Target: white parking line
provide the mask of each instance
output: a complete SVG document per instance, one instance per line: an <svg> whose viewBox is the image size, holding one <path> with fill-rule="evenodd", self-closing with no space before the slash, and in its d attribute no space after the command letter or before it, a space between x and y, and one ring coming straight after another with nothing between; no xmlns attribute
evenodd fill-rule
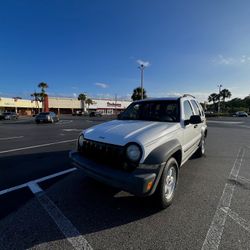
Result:
<svg viewBox="0 0 250 250"><path fill-rule="evenodd" d="M15 137L10 137L4 138L0 138L0 140L9 140L22 138L25 136L17 136Z"/></svg>
<svg viewBox="0 0 250 250"><path fill-rule="evenodd" d="M73 132L82 131L82 129L61 129L64 131L69 132Z"/></svg>
<svg viewBox="0 0 250 250"><path fill-rule="evenodd" d="M246 128L248 128L249 130L250 126L245 125L241 125L241 127Z"/></svg>
<svg viewBox="0 0 250 250"><path fill-rule="evenodd" d="M56 124L56 125L67 124L71 123L74 121L72 120L61 120L57 123Z"/></svg>
<svg viewBox="0 0 250 250"><path fill-rule="evenodd" d="M244 219L240 217L237 213L233 212L230 208L226 207L228 208L221 208L221 210L228 214L228 216L232 219L238 224L242 227L247 231L250 232L250 223L248 222Z"/></svg>
<svg viewBox="0 0 250 250"><path fill-rule="evenodd" d="M12 152L20 151L24 150L37 148L49 146L54 145L67 143L76 141L78 139L73 139L69 140L61 141L56 142L43 144L31 146L19 148L13 149L8 150L0 151L0 155L1 154Z"/></svg>
<svg viewBox="0 0 250 250"><path fill-rule="evenodd" d="M228 210L224 211L223 212L222 208L230 208L231 202L233 195L235 187L235 185L226 183L221 197L214 216L212 222L208 231L201 250L205 250L218 249L224 229L224 227L228 213ZM245 152L244 148L240 148L238 153L234 164L229 175L229 179L236 178L237 178L240 170Z"/></svg>
<svg viewBox="0 0 250 250"><path fill-rule="evenodd" d="M239 122L229 121L219 121L207 120L208 123L214 123L229 124L243 124L243 122Z"/></svg>
<svg viewBox="0 0 250 250"><path fill-rule="evenodd" d="M25 187L29 187L30 189L33 193L37 193L38 191L36 190L38 190L37 186L34 185L36 184L48 180L54 178L71 172L77 170L77 168L72 168L52 174L48 176L47 176L34 180L28 182L23 184L0 191L0 196L7 193L20 189Z"/></svg>
<svg viewBox="0 0 250 250"><path fill-rule="evenodd" d="M61 211L54 203L54 202L49 199L44 193L40 193L36 195L36 197L41 205L43 207L53 220L59 229L73 247L74 249L79 250L92 250L92 248L88 242L87 241L76 228L71 222Z"/></svg>

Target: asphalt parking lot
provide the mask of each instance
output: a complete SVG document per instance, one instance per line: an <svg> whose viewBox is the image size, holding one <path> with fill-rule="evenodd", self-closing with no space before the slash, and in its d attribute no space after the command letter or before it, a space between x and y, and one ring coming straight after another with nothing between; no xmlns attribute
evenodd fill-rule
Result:
<svg viewBox="0 0 250 250"><path fill-rule="evenodd" d="M89 179L80 171L75 169L68 160L68 152L75 147L76 140L81 130L91 126L105 121L105 118L96 118L63 116L58 124L35 124L32 118L22 118L17 121L0 121L0 249L137 249L250 249L250 118L223 118L209 119L208 124L209 129L206 145L206 156L202 158L189 160L181 169L177 193L173 204L168 209L161 211L156 207L152 198L137 198L127 193L104 185Z"/></svg>

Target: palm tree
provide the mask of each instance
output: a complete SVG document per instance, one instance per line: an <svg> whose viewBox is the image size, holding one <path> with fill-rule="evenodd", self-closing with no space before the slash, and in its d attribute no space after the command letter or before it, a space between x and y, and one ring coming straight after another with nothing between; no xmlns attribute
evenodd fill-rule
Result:
<svg viewBox="0 0 250 250"><path fill-rule="evenodd" d="M84 108L85 104L84 106L87 97L86 96L85 94L81 93L80 95L79 93L78 100L81 101L82 110L84 111Z"/></svg>
<svg viewBox="0 0 250 250"><path fill-rule="evenodd" d="M85 102L88 106L88 110L89 110L89 106L92 105L93 105L93 100L89 98L87 98Z"/></svg>
<svg viewBox="0 0 250 250"><path fill-rule="evenodd" d="M42 104L42 108L44 111L44 100L47 95L45 91L48 87L48 84L46 82L42 82L38 84L38 86L41 90L41 93L39 93L41 100Z"/></svg>
<svg viewBox="0 0 250 250"><path fill-rule="evenodd" d="M213 102L214 108L215 110L215 103L218 99L219 98L220 98L218 94L214 93L210 94L210 96L208 98L208 102Z"/></svg>
<svg viewBox="0 0 250 250"><path fill-rule="evenodd" d="M133 90L133 94L132 94L131 98L133 101L137 100L141 100L141 87L138 87ZM143 89L143 99L147 98L146 91L147 90Z"/></svg>
<svg viewBox="0 0 250 250"><path fill-rule="evenodd" d="M35 102L36 107L39 113L39 103L38 103L40 100L40 93L37 93L36 91L30 95L32 96L30 97L33 97Z"/></svg>
<svg viewBox="0 0 250 250"><path fill-rule="evenodd" d="M230 99L232 95L230 91L228 89L224 89L222 90L221 90L220 94L224 103L225 103L225 99L228 98Z"/></svg>
<svg viewBox="0 0 250 250"><path fill-rule="evenodd" d="M222 91L221 89L220 95L223 101L223 107L225 110L225 100L226 98L230 98L232 96L231 92L227 89L223 89Z"/></svg>

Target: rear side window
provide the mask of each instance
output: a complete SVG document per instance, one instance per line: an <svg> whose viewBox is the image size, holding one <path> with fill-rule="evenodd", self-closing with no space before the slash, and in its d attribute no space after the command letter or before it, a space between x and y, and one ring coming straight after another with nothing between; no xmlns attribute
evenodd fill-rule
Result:
<svg viewBox="0 0 250 250"><path fill-rule="evenodd" d="M185 120L189 120L192 115L193 115L193 111L189 102L190 101L185 100L187 101L184 101L184 118Z"/></svg>
<svg viewBox="0 0 250 250"><path fill-rule="evenodd" d="M195 115L200 115L201 117L201 112L196 101L195 100L191 100L192 105L194 109Z"/></svg>
<svg viewBox="0 0 250 250"><path fill-rule="evenodd" d="M203 117L205 115L204 112L202 105L199 103L197 103L202 114Z"/></svg>

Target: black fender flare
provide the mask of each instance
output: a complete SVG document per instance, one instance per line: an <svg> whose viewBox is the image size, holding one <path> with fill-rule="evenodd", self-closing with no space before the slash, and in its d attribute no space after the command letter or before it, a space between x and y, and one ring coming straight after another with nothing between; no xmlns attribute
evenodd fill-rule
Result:
<svg viewBox="0 0 250 250"><path fill-rule="evenodd" d="M151 165L160 164L165 162L175 153L179 150L181 150L182 153L182 148L180 143L177 139L173 139L159 146L151 151L149 155L145 159L143 164L147 164Z"/></svg>

